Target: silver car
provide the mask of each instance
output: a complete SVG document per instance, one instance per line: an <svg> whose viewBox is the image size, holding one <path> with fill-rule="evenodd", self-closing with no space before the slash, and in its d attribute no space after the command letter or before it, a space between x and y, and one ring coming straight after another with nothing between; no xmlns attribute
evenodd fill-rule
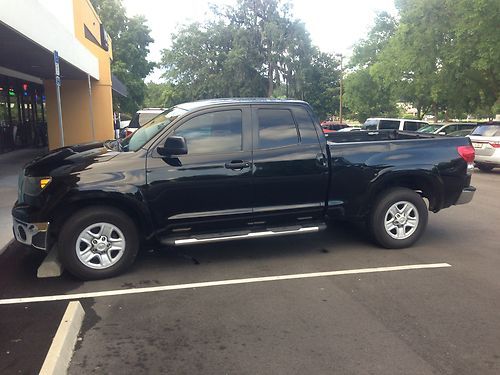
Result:
<svg viewBox="0 0 500 375"><path fill-rule="evenodd" d="M475 149L475 164L480 170L489 171L496 167L500 167L500 122L494 122L490 123L480 124L469 136Z"/></svg>

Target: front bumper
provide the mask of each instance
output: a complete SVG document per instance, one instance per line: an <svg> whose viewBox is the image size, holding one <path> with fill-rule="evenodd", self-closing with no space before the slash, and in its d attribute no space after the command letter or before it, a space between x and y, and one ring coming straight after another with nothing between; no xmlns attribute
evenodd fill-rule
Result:
<svg viewBox="0 0 500 375"><path fill-rule="evenodd" d="M27 223L13 217L13 229L14 235L17 241L26 245L32 246L38 249L47 251L48 246L47 242L48 236L49 222L33 223Z"/></svg>
<svg viewBox="0 0 500 375"><path fill-rule="evenodd" d="M472 200L476 190L476 188L472 186L470 186L463 189L455 205L467 204L468 203Z"/></svg>

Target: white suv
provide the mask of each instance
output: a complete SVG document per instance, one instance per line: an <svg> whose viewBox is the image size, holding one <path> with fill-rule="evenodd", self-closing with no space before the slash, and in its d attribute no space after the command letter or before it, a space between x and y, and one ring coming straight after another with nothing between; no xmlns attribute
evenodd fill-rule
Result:
<svg viewBox="0 0 500 375"><path fill-rule="evenodd" d="M469 136L475 149L475 164L480 170L489 171L496 167L500 167L500 122L494 122L490 123L479 124Z"/></svg>
<svg viewBox="0 0 500 375"><path fill-rule="evenodd" d="M143 125L159 115L159 114L163 113L166 109L162 108L143 108L145 109L138 110L126 128L122 128L120 135L123 138L135 132L139 128L143 126Z"/></svg>
<svg viewBox="0 0 500 375"><path fill-rule="evenodd" d="M428 122L417 120L402 119L390 118L368 118L362 126L362 130L379 130L388 129L397 130L416 131L424 127L429 126Z"/></svg>

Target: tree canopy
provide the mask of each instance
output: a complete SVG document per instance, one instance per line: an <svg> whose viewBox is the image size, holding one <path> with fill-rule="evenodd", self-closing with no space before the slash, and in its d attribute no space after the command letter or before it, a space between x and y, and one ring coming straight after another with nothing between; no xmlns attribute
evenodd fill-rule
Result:
<svg viewBox="0 0 500 375"><path fill-rule="evenodd" d="M500 76L500 50L498 46L500 39L500 2L493 0L397 0L396 5L399 12L399 21L392 20L385 15L378 17L366 40L361 41L356 47L351 62L355 71L346 83L346 93L348 104L361 118L367 113L377 115L385 113L383 106L378 109L379 113L374 113L373 98L366 96L363 91L372 84L372 89L380 89L384 94L381 98L391 103L402 102L411 104L417 109L419 118L428 113L438 114L440 112L457 117L470 113L491 116L498 112Z"/></svg>
<svg viewBox="0 0 500 375"><path fill-rule="evenodd" d="M147 27L145 18L141 16L127 17L123 6L121 0L90 0L100 17L106 30L112 39L113 45L113 61L111 65L111 69L114 75L126 85L129 94L127 98L119 96L114 96L114 103L115 109L122 112L133 113L143 105L146 92L146 87L144 80L156 65L152 62L148 61L147 56L149 52L149 46L153 41L150 35L151 30Z"/></svg>
<svg viewBox="0 0 500 375"><path fill-rule="evenodd" d="M218 97L240 97L257 96L298 98L309 101L323 118L337 109L339 96L338 85L339 76L338 61L332 56L321 52L313 46L303 23L292 17L289 3L278 0L239 0L235 6L213 7L213 13L210 19L203 23L192 23L184 26L172 36L172 46L162 52L161 66L164 70L163 76L167 82L164 87L168 92L173 86L177 92L177 97L190 100Z"/></svg>

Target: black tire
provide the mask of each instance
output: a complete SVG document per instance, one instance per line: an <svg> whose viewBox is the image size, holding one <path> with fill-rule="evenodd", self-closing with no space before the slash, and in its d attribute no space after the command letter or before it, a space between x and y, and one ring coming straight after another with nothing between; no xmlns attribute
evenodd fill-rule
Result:
<svg viewBox="0 0 500 375"><path fill-rule="evenodd" d="M425 230L428 220L428 212L426 204L420 195L410 189L404 188L392 188L378 197L372 209L368 224L371 232L374 239L380 246L391 249L397 249L409 247L417 241ZM407 202L411 203L410 210L407 219L403 218L404 223L395 225L391 232L393 236L398 236L401 226L403 233L400 239L394 238L385 227L386 216L390 220L393 216L396 223L396 218L389 213L389 209L399 202ZM411 218L411 223L416 223L413 228L408 225ZM405 207L404 205L396 206L401 208Z"/></svg>
<svg viewBox="0 0 500 375"><path fill-rule="evenodd" d="M126 214L119 210L112 207L98 206L94 206L79 210L68 219L62 227L60 233L58 240L58 255L65 269L70 273L76 277L83 280L91 280L107 278L115 276L121 273L133 263L139 249L139 238L137 229L135 223ZM88 227L94 225L99 225L96 223L106 223L110 224L119 230L119 234L124 237L124 244L121 257L108 267L100 269L95 269L87 265L78 258L77 251L77 240L80 245L79 235ZM100 263L101 257L98 255L93 261ZM114 234L110 234L109 246L111 246L111 238ZM116 237L118 231L114 231ZM109 252L106 249L102 252ZM111 259L110 255L107 259Z"/></svg>
<svg viewBox="0 0 500 375"><path fill-rule="evenodd" d="M485 172L489 172L493 170L494 166L483 164L476 164L476 165L480 170Z"/></svg>

